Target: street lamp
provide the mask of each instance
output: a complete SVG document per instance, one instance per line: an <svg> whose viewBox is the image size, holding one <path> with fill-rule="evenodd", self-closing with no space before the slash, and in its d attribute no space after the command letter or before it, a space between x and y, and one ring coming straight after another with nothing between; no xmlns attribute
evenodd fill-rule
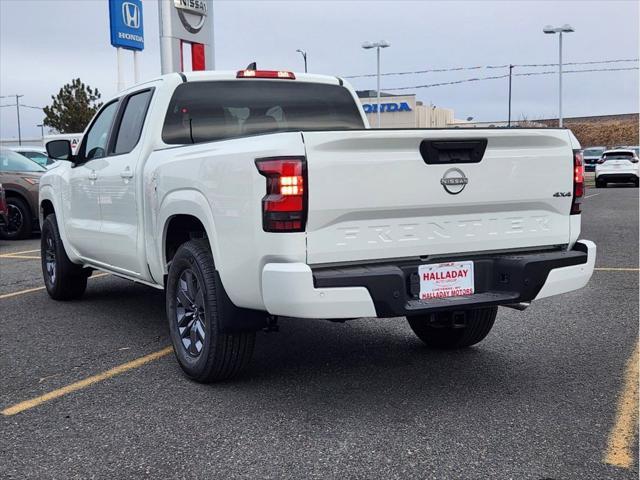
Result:
<svg viewBox="0 0 640 480"><path fill-rule="evenodd" d="M296 52L299 52L302 56L304 60L304 63L305 73L307 73L307 52L303 50L299 49L297 49Z"/></svg>
<svg viewBox="0 0 640 480"><path fill-rule="evenodd" d="M361 47L368 50L369 49L376 48L377 52L377 125L379 129L381 127L380 94L380 49L390 47L390 43L384 40L381 40L377 42L364 42Z"/></svg>
<svg viewBox="0 0 640 480"><path fill-rule="evenodd" d="M37 124L36 126L40 128L41 130L41 136L43 140L44 138L44 124Z"/></svg>
<svg viewBox="0 0 640 480"><path fill-rule="evenodd" d="M543 32L546 34L559 34L559 115L558 113L559 118L558 123L559 123L559 127L563 127L562 110L562 39L563 33L570 33L575 31L573 27L568 24L565 24L559 27L555 27L548 25L543 28Z"/></svg>

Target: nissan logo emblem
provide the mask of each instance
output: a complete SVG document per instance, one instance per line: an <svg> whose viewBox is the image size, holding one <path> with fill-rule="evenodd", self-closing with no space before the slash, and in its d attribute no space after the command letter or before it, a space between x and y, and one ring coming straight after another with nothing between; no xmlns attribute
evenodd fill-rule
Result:
<svg viewBox="0 0 640 480"><path fill-rule="evenodd" d="M174 0L174 6L176 9L180 20L185 29L192 34L198 33L203 27L207 14L207 5L205 0ZM185 12L199 16L199 18L195 25L191 24L186 17Z"/></svg>
<svg viewBox="0 0 640 480"><path fill-rule="evenodd" d="M461 193L464 189L468 183L468 179L462 171L458 168L449 168L444 174L440 181L441 184L448 193L454 195Z"/></svg>

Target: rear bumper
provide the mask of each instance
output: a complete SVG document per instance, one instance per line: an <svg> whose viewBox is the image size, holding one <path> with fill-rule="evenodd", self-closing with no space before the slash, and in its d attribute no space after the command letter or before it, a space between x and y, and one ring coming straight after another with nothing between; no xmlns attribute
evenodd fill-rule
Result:
<svg viewBox="0 0 640 480"><path fill-rule="evenodd" d="M596 179L598 179L615 182L633 182L637 181L639 177L637 172L633 171L615 171L611 172L605 171L596 172Z"/></svg>
<svg viewBox="0 0 640 480"><path fill-rule="evenodd" d="M596 247L592 241L583 240L576 243L572 250L521 254L472 256L442 259L437 262L453 260L474 260L475 293L469 296L423 301L418 298L419 291L418 264L406 262L395 264L352 266L341 268L312 268L302 263L281 264L273 263L265 265L262 275L263 301L268 312L274 315L307 318L334 318L387 317L417 315L435 311L475 308L485 306L513 304L530 301L575 290L584 287L592 275L595 263Z"/></svg>

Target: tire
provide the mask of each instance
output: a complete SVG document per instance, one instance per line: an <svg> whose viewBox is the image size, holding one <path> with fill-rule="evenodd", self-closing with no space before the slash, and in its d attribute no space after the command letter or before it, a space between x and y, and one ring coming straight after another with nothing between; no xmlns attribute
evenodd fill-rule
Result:
<svg viewBox="0 0 640 480"><path fill-rule="evenodd" d="M0 234L3 238L8 240L21 239L25 239L30 237L32 232L32 216L31 211L27 203L20 198L14 197L8 197L7 199L8 213L8 223L5 227L0 227Z"/></svg>
<svg viewBox="0 0 640 480"><path fill-rule="evenodd" d="M255 343L255 332L221 333L218 327L223 315L229 315L234 309L222 304L225 298L223 286L217 283L214 261L207 240L190 240L179 247L171 263L167 280L166 293L166 308L172 342L177 360L187 377L202 384L230 379L240 373L250 363Z"/></svg>
<svg viewBox="0 0 640 480"><path fill-rule="evenodd" d="M638 188L640 184L640 179L638 178L637 177L634 181L634 184L636 188Z"/></svg>
<svg viewBox="0 0 640 480"><path fill-rule="evenodd" d="M478 343L484 339L490 331L494 323L497 313L497 307L488 307L463 311L464 318L456 318L460 312L445 311L432 314L411 317L407 317L408 323L415 334L429 347L439 349L455 349L468 347Z"/></svg>
<svg viewBox="0 0 640 480"><path fill-rule="evenodd" d="M66 253L60 235L55 214L50 214L45 219L41 228L41 262L43 277L46 289L52 299L64 301L80 298L85 293L88 278L91 274L91 271L71 262Z"/></svg>
<svg viewBox="0 0 640 480"><path fill-rule="evenodd" d="M607 187L607 183L605 181L599 180L596 179L596 180L595 184L596 188L605 188Z"/></svg>

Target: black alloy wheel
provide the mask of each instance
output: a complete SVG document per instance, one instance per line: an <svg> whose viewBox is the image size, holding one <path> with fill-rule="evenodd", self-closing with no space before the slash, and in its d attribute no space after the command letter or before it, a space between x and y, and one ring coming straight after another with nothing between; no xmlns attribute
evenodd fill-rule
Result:
<svg viewBox="0 0 640 480"><path fill-rule="evenodd" d="M32 218L29 206L20 198L14 197L9 197L7 200L7 206L8 212L7 225L0 227L0 237L11 240L28 238L31 234L32 228L31 224Z"/></svg>
<svg viewBox="0 0 640 480"><path fill-rule="evenodd" d="M46 273L48 276L49 281L52 285L56 285L57 275L56 255L55 242L53 236L53 232L49 229L44 235L44 253L44 264Z"/></svg>
<svg viewBox="0 0 640 480"><path fill-rule="evenodd" d="M206 312L204 301L204 295L197 277L191 269L186 269L182 273L179 279L177 287L176 304L176 322L181 341L186 353L192 357L197 357L201 354L205 341L207 335L205 318Z"/></svg>

